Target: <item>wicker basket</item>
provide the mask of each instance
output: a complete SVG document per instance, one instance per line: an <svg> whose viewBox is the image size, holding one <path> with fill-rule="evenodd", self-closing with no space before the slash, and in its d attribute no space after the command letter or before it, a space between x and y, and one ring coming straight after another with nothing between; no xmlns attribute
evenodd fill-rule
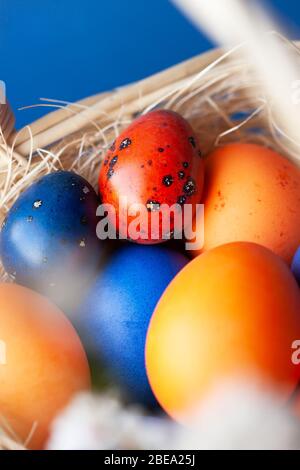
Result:
<svg viewBox="0 0 300 470"><path fill-rule="evenodd" d="M8 105L1 105L0 120L1 133L0 146L0 187L1 191L0 216L1 221L21 191L42 175L58 169L70 169L81 174L95 186L102 157L116 136L139 114L158 107L172 109L180 113L190 121L199 137L203 151L207 152L214 146L230 141L238 140L256 142L271 146L288 155L289 151L287 143L276 131L276 126L272 118L272 109L267 97L262 93L259 81L248 62L234 50L225 53L219 50L213 50L138 82L107 93L103 93L72 104L50 101L42 103L58 109L19 131L14 131L14 119ZM14 439L2 438L0 433L0 448L17 448L22 448ZM1 266L2 281L8 279Z"/></svg>

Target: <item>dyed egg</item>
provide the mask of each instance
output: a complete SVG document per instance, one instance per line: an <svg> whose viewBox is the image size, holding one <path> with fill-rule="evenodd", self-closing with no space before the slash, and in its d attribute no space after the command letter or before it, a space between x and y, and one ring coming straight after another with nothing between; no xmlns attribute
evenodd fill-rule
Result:
<svg viewBox="0 0 300 470"><path fill-rule="evenodd" d="M194 212L196 203L200 201L203 185L203 163L197 140L192 129L186 120L176 113L163 110L148 113L135 120L119 137L111 147L101 167L99 178L99 189L103 203L110 204L115 209L115 213L110 214L110 222L119 233L120 237L124 239L128 238L139 243L155 243L160 242L169 237L175 229L180 230L174 223L174 217L169 218L169 207L177 203L177 211L186 204L191 204ZM145 214L145 223L134 237L130 232L129 226L136 216L136 211L140 210L134 204L143 209ZM192 220L186 215L180 223L183 227ZM153 213L157 214L158 222L150 227L151 216L156 217ZM169 226L163 226L164 215L170 222ZM125 217L121 215L124 209Z"/></svg>
<svg viewBox="0 0 300 470"><path fill-rule="evenodd" d="M28 443L29 448L36 449L42 448L45 444L49 433L49 428L53 419L67 404L74 394L90 387L90 375L88 363L80 341L74 329L65 316L53 305L43 297L24 287L14 284L2 284L0 286L0 385L0 401L1 417L20 439L24 443L33 430L32 436Z"/></svg>
<svg viewBox="0 0 300 470"><path fill-rule="evenodd" d="M206 168L205 188L203 200L205 214L204 225L204 251L225 243L236 241L251 241L265 246L273 251L289 263L300 243L300 170L285 158L277 153L267 148L252 144L230 144L216 150L207 157Z"/></svg>
<svg viewBox="0 0 300 470"><path fill-rule="evenodd" d="M80 316L87 337L95 348L96 353L108 368L114 378L121 384L123 388L132 399L151 405L155 402L146 377L144 355L145 339L149 321L156 304L167 285L177 273L189 260L183 255L163 247L152 246L126 245L111 257L109 261L100 273L96 282L88 294L87 300L80 310Z"/></svg>
<svg viewBox="0 0 300 470"><path fill-rule="evenodd" d="M300 367L292 363L292 345L294 340L300 337L300 295L298 286L286 264L276 255L261 245L244 242L237 242L218 247L197 257L182 270L169 285L158 304L150 323L146 344L146 366L149 380L154 393L161 406L174 418L183 422L189 422L196 408L216 384L233 379L245 378L249 380L262 380L281 387L284 399L290 396L300 378Z"/></svg>
<svg viewBox="0 0 300 470"><path fill-rule="evenodd" d="M295 277L299 284L300 284L300 248L298 248L293 258L291 266L292 271Z"/></svg>
<svg viewBox="0 0 300 470"><path fill-rule="evenodd" d="M86 180L75 173L64 171L59 171L43 177L23 192L10 210L3 224L0 239L0 251L3 264L7 272L13 276L19 284L32 287L54 298L65 298L74 296L76 291L81 287L95 269L100 257L100 243L96 234L96 211L98 204L98 199L94 190Z"/></svg>

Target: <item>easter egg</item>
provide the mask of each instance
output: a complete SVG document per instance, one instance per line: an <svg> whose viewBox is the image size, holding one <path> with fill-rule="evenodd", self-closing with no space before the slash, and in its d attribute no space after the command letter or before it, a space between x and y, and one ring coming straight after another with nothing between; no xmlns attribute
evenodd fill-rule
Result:
<svg viewBox="0 0 300 470"><path fill-rule="evenodd" d="M283 258L286 262L290 263L294 254L300 243L300 170L285 158L277 153L267 148L252 144L243 144L235 143L217 149L208 156L206 163L205 189L203 198L204 210L204 245L202 251L206 251L216 246L235 241L249 241L263 245L270 249Z"/></svg>
<svg viewBox="0 0 300 470"><path fill-rule="evenodd" d="M292 271L295 277L299 284L300 284L300 247L299 247L294 255L291 266Z"/></svg>
<svg viewBox="0 0 300 470"><path fill-rule="evenodd" d="M300 296L299 289L290 271L282 259L261 245L245 242L236 242L217 247L197 257L182 270L170 284L158 303L150 323L146 343L146 366L149 380L154 393L161 406L174 418L185 423L190 423L196 408L215 386L227 381L239 379L253 380L279 387L284 401L293 392L300 377L300 367L292 364L292 345L294 340L300 337Z"/></svg>
<svg viewBox="0 0 300 470"><path fill-rule="evenodd" d="M61 171L45 175L22 193L8 213L3 225L0 237L0 248L1 258L6 271L14 277L18 283L31 287L44 293L53 298L65 298L74 296L77 291L91 275L96 268L100 257L100 243L96 234L96 211L98 204L98 198L92 186L82 177L74 173L66 171Z"/></svg>
<svg viewBox="0 0 300 470"><path fill-rule="evenodd" d="M190 204L193 212L201 197L203 185L203 163L197 139L192 129L186 120L176 113L164 110L151 112L138 118L117 138L108 152L101 167L99 178L99 190L103 203L111 205L115 210L109 213L110 224L115 227L120 237L124 239L128 238L139 243L158 243L168 238L174 231L179 231L192 221L190 216L183 215L178 227L174 221L175 215L169 215L170 207L175 206L177 211L182 212L182 207L186 204ZM138 230L131 232L130 225L141 212L144 217L144 222ZM163 225L166 218L170 223Z"/></svg>
<svg viewBox="0 0 300 470"><path fill-rule="evenodd" d="M114 379L118 381L131 399L150 405L155 403L146 375L144 353L146 333L150 319L156 304L167 285L177 273L188 261L184 255L166 248L157 246L125 245L111 257L100 273L95 283L88 293L87 298L80 310L80 316L87 339L92 343L94 351L107 367Z"/></svg>
<svg viewBox="0 0 300 470"><path fill-rule="evenodd" d="M27 444L30 449L39 449L45 445L53 419L67 404L74 394L90 388L90 375L88 363L80 341L74 329L65 316L45 298L22 286L2 283L0 287L0 343L1 347L0 366L0 395L1 427L3 422L25 443L31 432L33 433Z"/></svg>

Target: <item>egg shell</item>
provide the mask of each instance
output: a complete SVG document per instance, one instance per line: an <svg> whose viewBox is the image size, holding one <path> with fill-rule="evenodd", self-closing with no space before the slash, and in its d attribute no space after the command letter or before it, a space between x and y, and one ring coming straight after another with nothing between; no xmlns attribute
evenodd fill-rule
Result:
<svg viewBox="0 0 300 470"><path fill-rule="evenodd" d="M249 241L264 245L283 258L286 262L290 263L294 254L300 243L300 171L295 165L279 154L265 147L252 144L246 144L234 143L217 149L210 154L206 161L205 189L203 198L204 208L204 246L202 251L206 251L216 246L235 241Z"/></svg>
<svg viewBox="0 0 300 470"><path fill-rule="evenodd" d="M10 210L3 224L0 239L0 248L1 258L6 271L14 277L18 283L34 288L55 297L57 289L61 297L72 296L83 283L90 277L97 266L101 253L101 246L96 234L96 227L97 223L96 210L99 203L96 193L90 184L82 177L72 172L60 171L45 176L33 184L22 193Z"/></svg>
<svg viewBox="0 0 300 470"><path fill-rule="evenodd" d="M293 258L291 266L292 271L299 285L300 283L300 247L299 247L296 252Z"/></svg>
<svg viewBox="0 0 300 470"><path fill-rule="evenodd" d="M120 216L119 206L121 198L127 198L127 209L134 204L140 204L147 209L150 222L151 212L159 212L159 222L155 230L151 231L149 222L148 228L141 228L141 236L132 241L140 243L157 243L163 241L167 234L174 231L174 220L171 220L170 229L165 229L162 224L162 218L166 211L162 204L172 205L190 203L195 210L195 205L200 201L203 185L204 166L197 138L188 122L178 114L167 110L160 110L151 112L136 119L116 140L108 152L101 167L99 178L99 190L103 203L110 204L115 208L117 217L116 223L111 215L111 222L116 228L122 238L130 238L127 226L135 219L134 215L128 215L125 222ZM190 223L187 217L183 224Z"/></svg>
<svg viewBox="0 0 300 470"><path fill-rule="evenodd" d="M150 323L146 343L146 364L149 381L158 401L166 412L181 422L190 423L196 409L214 387L227 381L239 379L251 381L254 374L254 379L278 387L284 399L288 398L295 388L300 379L300 367L292 363L292 344L295 339L300 338L300 295L298 286L286 264L275 254L260 245L246 242L237 242L217 247L197 257L182 270L170 284L158 303Z"/></svg>
<svg viewBox="0 0 300 470"><path fill-rule="evenodd" d="M14 284L1 283L0 288L0 341L2 354L0 364L0 402L1 416L24 444L35 424L36 428L28 444L30 449L40 449L45 445L53 418L65 407L74 394L90 388L90 373L86 356L76 332L63 313L43 297L24 287Z"/></svg>
<svg viewBox="0 0 300 470"><path fill-rule="evenodd" d="M167 285L184 265L188 262L187 258L180 253L158 246L126 245L113 255L107 264L99 274L95 283L89 292L79 314L86 336L94 347L99 358L103 360L115 379L120 383L131 399L150 405L156 404L146 376L144 355L145 339L149 321L156 304Z"/></svg>

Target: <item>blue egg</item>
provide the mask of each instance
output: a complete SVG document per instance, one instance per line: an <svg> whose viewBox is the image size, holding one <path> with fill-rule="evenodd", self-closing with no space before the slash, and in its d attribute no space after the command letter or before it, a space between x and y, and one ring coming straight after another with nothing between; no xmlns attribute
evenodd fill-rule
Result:
<svg viewBox="0 0 300 470"><path fill-rule="evenodd" d="M97 354L132 399L150 406L157 404L150 388L146 374L144 354L146 334L151 316L158 301L167 286L174 277L189 262L188 258L181 254L165 247L134 245L129 244L114 253L99 274L95 283L89 292L87 298L79 312L87 338L91 341Z"/></svg>
<svg viewBox="0 0 300 470"><path fill-rule="evenodd" d="M33 184L21 194L9 212L3 224L0 237L0 252L3 264L7 272L13 276L18 283L34 288L52 297L52 291L54 299L57 295L65 298L76 295L78 286L84 283L96 268L100 258L100 250L101 244L96 235L98 197L91 185L82 177L74 173L66 171L59 171L45 176Z"/></svg>
<svg viewBox="0 0 300 470"><path fill-rule="evenodd" d="M292 271L295 277L299 284L300 284L300 247L299 247L296 252L292 261L291 268Z"/></svg>

